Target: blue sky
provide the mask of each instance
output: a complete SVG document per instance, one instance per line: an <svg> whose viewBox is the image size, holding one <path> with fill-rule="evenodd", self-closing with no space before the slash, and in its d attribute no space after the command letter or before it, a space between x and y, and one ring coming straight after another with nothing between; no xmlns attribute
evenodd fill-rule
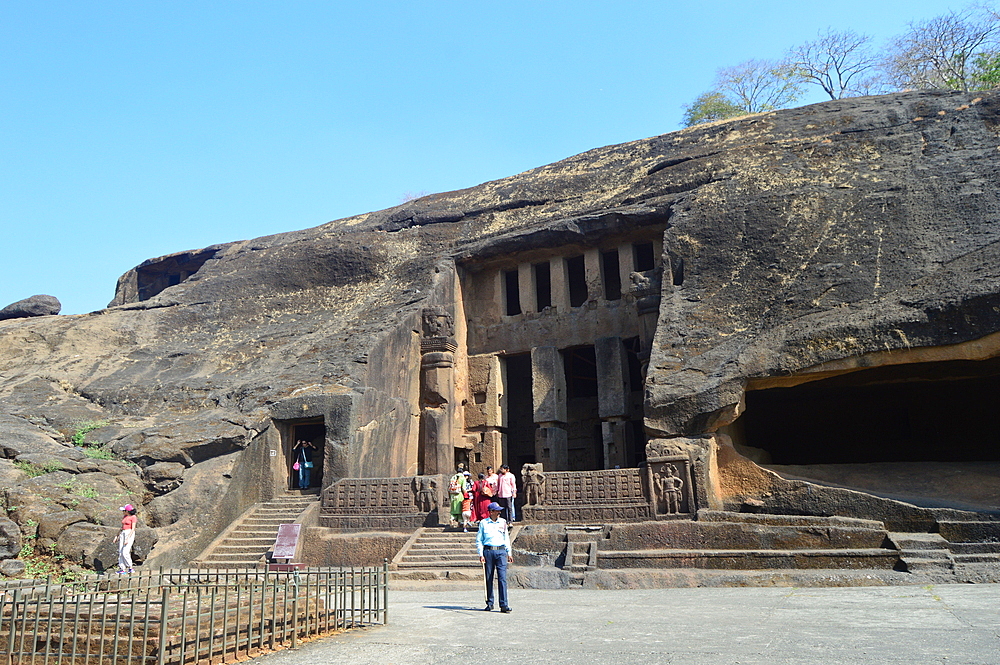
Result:
<svg viewBox="0 0 1000 665"><path fill-rule="evenodd" d="M0 0L0 307L39 292L60 298L64 314L86 313L106 306L122 273L149 257L318 225L331 220L399 204L407 194L454 190L514 174L596 147L678 130L683 106L710 86L716 69L752 58L775 58L827 27L862 31L882 40L903 31L908 21L928 18L965 5L923 1L755 2L591 1L423 2L155 2ZM804 102L823 100L816 88Z"/></svg>

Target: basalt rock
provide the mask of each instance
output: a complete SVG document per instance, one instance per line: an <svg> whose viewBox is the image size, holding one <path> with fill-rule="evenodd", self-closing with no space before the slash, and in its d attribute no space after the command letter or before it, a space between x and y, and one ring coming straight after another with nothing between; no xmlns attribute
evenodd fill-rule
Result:
<svg viewBox="0 0 1000 665"><path fill-rule="evenodd" d="M139 467L131 477L146 484L140 514L171 540L155 547L149 560L167 565L188 561L242 510L289 487L291 432L320 423L324 487L342 478L392 478L442 472L426 444L440 432L461 452L502 435L496 385L473 389L466 376L470 355L527 353L532 348L471 348L469 339L495 340L522 325L557 338L563 315L583 323L566 337L587 330L588 321L631 307L653 319L615 336L650 335L638 350L609 347L637 379L642 426L629 435L683 442L693 468L692 507L757 506L760 510L803 511L877 518L889 503L859 500L766 473L735 452L761 446L740 436L749 391L793 385L871 366L922 362L939 358L980 360L1000 356L1000 254L1000 93L921 92L843 100L735 119L596 150L503 179L307 229L150 259L122 276L110 308L87 315L12 320L0 323L0 449L9 460L26 455L70 459L58 480L92 473L67 439L79 421L112 421L94 441ZM564 315L555 293L528 283L534 264L587 256L584 300ZM1 465L11 514L21 524L43 513L29 495L46 497L71 511L77 498L53 484L23 479ZM652 265L601 285L602 276L614 272L601 253L640 237L657 251ZM94 564L111 528L76 522L57 538L80 559ZM137 492L141 488L101 468L100 491ZM626 436L619 413L601 415L609 439ZM501 281L511 271L522 278L520 309ZM564 351L596 343L594 337L573 343L534 342ZM462 432L461 408L475 413L476 431ZM489 290L468 276L499 270ZM559 421L531 422L526 423L558 435ZM600 408L632 409L630 400L615 400ZM491 307L498 325L482 324Z"/></svg>
<svg viewBox="0 0 1000 665"><path fill-rule="evenodd" d="M8 305L0 310L0 320L51 315L55 315L59 313L61 309L61 303L57 298L47 295L35 295Z"/></svg>

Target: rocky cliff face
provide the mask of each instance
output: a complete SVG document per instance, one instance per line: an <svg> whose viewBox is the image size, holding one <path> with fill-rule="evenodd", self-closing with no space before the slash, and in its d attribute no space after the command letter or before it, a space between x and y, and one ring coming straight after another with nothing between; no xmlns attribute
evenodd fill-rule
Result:
<svg viewBox="0 0 1000 665"><path fill-rule="evenodd" d="M747 383L884 351L961 343L1000 332L1000 173L1000 95L920 92L832 102L738 119L596 150L498 181L299 231L152 259L123 276L111 307L86 315L0 321L0 476L8 513L26 535L44 538L72 558L97 566L116 527L118 502L140 502L162 563L178 563L192 556L231 518L275 485L268 475L240 472L256 442L268 441L273 404L300 397L368 399L392 383L386 363L369 362L439 291L440 268L456 259L485 258L545 245L592 243L606 235L649 225L665 225L662 300L646 383L646 427L655 436L700 436L736 419ZM94 444L112 452L115 459L90 458ZM79 446L81 423L99 424ZM28 478L52 461L60 467ZM398 405L400 423L414 415Z"/></svg>

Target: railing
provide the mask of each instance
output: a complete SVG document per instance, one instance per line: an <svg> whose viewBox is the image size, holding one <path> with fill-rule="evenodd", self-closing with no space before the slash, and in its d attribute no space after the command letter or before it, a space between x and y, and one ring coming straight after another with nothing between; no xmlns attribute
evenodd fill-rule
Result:
<svg viewBox="0 0 1000 665"><path fill-rule="evenodd" d="M183 570L150 571L114 578L94 575L72 583L54 584L36 580L19 580L0 584L0 659L5 655L7 665L138 665L176 665L237 662L276 649L295 648L301 640L346 629L388 622L388 568L383 567L350 569L316 568L290 572Z"/></svg>

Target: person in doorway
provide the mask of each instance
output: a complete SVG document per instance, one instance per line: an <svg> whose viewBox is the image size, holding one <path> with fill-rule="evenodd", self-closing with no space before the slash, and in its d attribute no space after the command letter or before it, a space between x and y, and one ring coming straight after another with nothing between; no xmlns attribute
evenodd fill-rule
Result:
<svg viewBox="0 0 1000 665"><path fill-rule="evenodd" d="M504 518L509 525L515 523L515 512L514 501L517 495L516 484L516 480L513 473L511 473L508 465L505 464L500 467L498 478L497 497L495 502L502 506Z"/></svg>
<svg viewBox="0 0 1000 665"><path fill-rule="evenodd" d="M464 469L464 465L460 464L455 474L450 478L448 487L450 503L450 512L452 521L458 526L461 524L462 516L462 503L468 487Z"/></svg>
<svg viewBox="0 0 1000 665"><path fill-rule="evenodd" d="M477 537L477 549L481 563L485 565L486 599L485 611L492 611L494 604L493 578L497 577L497 587L501 612L506 613L512 612L508 601L506 573L508 564L513 562L509 535L505 520L500 517L501 506L494 502L488 505L488 517L480 522Z"/></svg>
<svg viewBox="0 0 1000 665"><path fill-rule="evenodd" d="M135 533L137 523L136 510L131 504L127 504L119 508L124 513L122 521L121 530L114 540L118 548L118 556L119 574L127 574L133 572L133 563L131 557L131 550L134 543Z"/></svg>
<svg viewBox="0 0 1000 665"><path fill-rule="evenodd" d="M495 489L487 483L485 474L480 473L477 480L473 485L473 520L477 523L488 517L488 512L487 507L493 500L495 493Z"/></svg>
<svg viewBox="0 0 1000 665"><path fill-rule="evenodd" d="M307 489L311 483L311 471L313 467L313 453L317 448L309 441L301 440L296 442L293 448L293 453L295 461L293 465L293 470L297 470L298 474L298 487L301 489Z"/></svg>

